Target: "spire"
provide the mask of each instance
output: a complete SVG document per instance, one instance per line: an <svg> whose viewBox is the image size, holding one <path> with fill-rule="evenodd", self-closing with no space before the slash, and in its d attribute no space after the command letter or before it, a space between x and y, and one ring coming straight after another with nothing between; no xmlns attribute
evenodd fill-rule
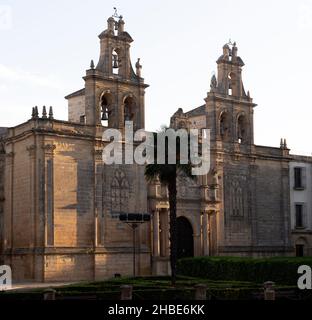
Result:
<svg viewBox="0 0 312 320"><path fill-rule="evenodd" d="M95 61L91 60L90 67L92 69L96 68L95 67L94 62Z"/></svg>
<svg viewBox="0 0 312 320"><path fill-rule="evenodd" d="M32 107L32 113L31 118L34 119L35 119L35 109L36 108Z"/></svg>
<svg viewBox="0 0 312 320"><path fill-rule="evenodd" d="M46 108L47 107L43 106L42 114L42 118L45 119L47 119L47 113Z"/></svg>
<svg viewBox="0 0 312 320"><path fill-rule="evenodd" d="M49 119L52 120L54 119L53 114L53 110L52 106L50 106L49 111Z"/></svg>
<svg viewBox="0 0 312 320"><path fill-rule="evenodd" d="M34 119L38 119L39 117L38 107L36 105L34 108Z"/></svg>

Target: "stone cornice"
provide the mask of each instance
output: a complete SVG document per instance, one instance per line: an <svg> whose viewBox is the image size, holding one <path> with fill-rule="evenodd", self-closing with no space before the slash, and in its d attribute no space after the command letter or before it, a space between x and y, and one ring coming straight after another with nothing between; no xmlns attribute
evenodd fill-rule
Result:
<svg viewBox="0 0 312 320"><path fill-rule="evenodd" d="M257 104L253 103L251 99L250 100L239 98L241 97L230 96L224 95L217 93L212 93L210 91L206 99L204 100L207 102L212 100L225 102L230 103L241 104L249 106L253 108L257 106Z"/></svg>
<svg viewBox="0 0 312 320"><path fill-rule="evenodd" d="M110 81L114 80L115 83L125 84L127 85L131 85L135 87L140 87L145 89L146 88L150 85L143 83L142 79L141 81L134 81L126 79L120 79L113 76L110 76L106 75L98 70L94 69L89 69L91 70L87 70L87 74L83 78L85 81L90 79L95 80L99 80L101 81L106 80Z"/></svg>

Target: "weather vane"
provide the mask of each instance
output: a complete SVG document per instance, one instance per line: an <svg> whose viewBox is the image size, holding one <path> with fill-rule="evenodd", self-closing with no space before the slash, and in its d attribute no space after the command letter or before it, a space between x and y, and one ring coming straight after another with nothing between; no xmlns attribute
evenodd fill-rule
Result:
<svg viewBox="0 0 312 320"><path fill-rule="evenodd" d="M113 18L117 18L122 19L122 15L118 15L117 8L115 7L113 7L114 11L114 14L112 16Z"/></svg>

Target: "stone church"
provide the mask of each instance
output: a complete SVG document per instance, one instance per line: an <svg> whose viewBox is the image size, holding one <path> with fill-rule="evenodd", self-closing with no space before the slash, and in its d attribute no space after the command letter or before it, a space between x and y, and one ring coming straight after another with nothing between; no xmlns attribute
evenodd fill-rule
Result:
<svg viewBox="0 0 312 320"><path fill-rule="evenodd" d="M150 213L151 220L141 225L136 231L136 263L137 275L168 274L169 270L168 199L167 189L157 181L146 183L143 165L105 165L102 160L102 151L106 143L102 141L102 133L108 128L124 129L125 120L133 120L135 130L144 128L145 114L144 96L147 85L141 75L141 67L139 58L133 69L130 58L130 47L133 39L125 29L123 18L110 17L107 22L107 29L100 34L100 56L97 65L92 62L84 77L85 88L68 95L68 121L54 119L52 108L39 110L35 107L29 120L12 128L1 128L0 166L0 263L12 266L13 280L52 281L97 280L113 276L117 273L124 275L132 275L132 231L128 225L119 220L119 213ZM284 142L277 148L254 145L253 115L256 104L243 86L242 73L244 63L237 53L236 43L225 45L217 63L217 75L212 77L209 91L203 105L188 112L179 109L171 118L170 125L174 128L209 128L211 133L211 169L208 175L198 177L194 182L181 175L178 180L178 257L216 255L258 256L293 255L294 250L291 238L289 186L289 150Z"/></svg>

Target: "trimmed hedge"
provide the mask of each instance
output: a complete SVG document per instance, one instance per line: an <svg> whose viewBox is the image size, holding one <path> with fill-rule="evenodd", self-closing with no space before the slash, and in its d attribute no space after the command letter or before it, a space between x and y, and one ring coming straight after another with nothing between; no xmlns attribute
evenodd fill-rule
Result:
<svg viewBox="0 0 312 320"><path fill-rule="evenodd" d="M224 280L247 281L261 284L266 281L273 281L279 284L292 285L296 286L300 275L297 272L299 265L308 265L312 268L312 257L284 257L262 258L228 257L196 257L194 258L185 258L178 261L177 268L178 274L188 276L205 278L213 280Z"/></svg>

